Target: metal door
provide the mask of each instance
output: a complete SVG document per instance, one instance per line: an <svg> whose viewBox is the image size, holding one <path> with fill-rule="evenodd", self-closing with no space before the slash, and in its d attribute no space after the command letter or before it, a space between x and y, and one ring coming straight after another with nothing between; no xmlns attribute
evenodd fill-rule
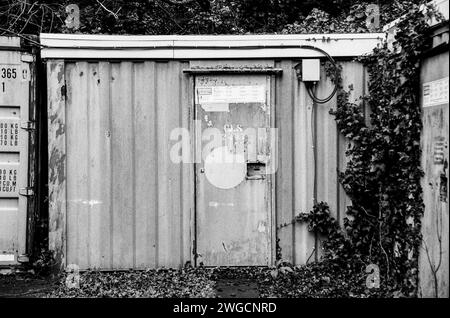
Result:
<svg viewBox="0 0 450 318"><path fill-rule="evenodd" d="M272 261L272 183L269 168L271 164L271 148L273 138L271 134L270 75L218 75L196 76L195 81L195 111L196 185L196 232L197 264L202 263L206 266L256 266L269 265Z"/></svg>
<svg viewBox="0 0 450 318"><path fill-rule="evenodd" d="M27 196L31 194L28 184L28 163L29 131L33 128L29 121L30 73L30 63L34 61L32 56L20 51L20 43L18 38L1 38L0 45L4 47L0 52L0 265L16 264L20 261L26 261Z"/></svg>

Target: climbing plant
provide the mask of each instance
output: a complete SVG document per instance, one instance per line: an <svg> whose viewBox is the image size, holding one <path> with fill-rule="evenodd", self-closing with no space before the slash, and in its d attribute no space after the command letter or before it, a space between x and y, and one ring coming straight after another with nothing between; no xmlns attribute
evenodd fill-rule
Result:
<svg viewBox="0 0 450 318"><path fill-rule="evenodd" d="M385 282L406 295L413 296L417 290L419 248L422 242L421 231L421 219L424 209L420 180L423 174L420 165L421 108L419 103L420 85L420 65L421 55L428 47L427 35L428 23L432 17L439 18L434 8L430 5L423 6L412 5L406 14L396 26L395 38L392 44L385 43L374 50L372 54L359 59L367 68L370 77L367 96L363 97L359 103L350 102L349 97L352 87L342 87L342 78L335 73L330 65L326 68L329 75L339 88L337 98L337 108L330 112L335 118L339 131L351 142L346 154L348 161L345 170L339 173L339 180L353 204L347 208L343 229L331 216L328 204L319 202L310 213L298 215L295 220L301 222L309 222L309 229L325 235L329 238L324 245L326 259L337 261L355 269L360 269L361 265L378 264ZM369 119L365 114L365 108L370 114Z"/></svg>

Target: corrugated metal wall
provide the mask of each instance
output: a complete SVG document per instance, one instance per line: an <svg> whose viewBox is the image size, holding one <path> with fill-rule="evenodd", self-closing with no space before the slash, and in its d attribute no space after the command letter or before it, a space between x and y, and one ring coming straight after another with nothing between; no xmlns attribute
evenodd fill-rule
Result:
<svg viewBox="0 0 450 318"><path fill-rule="evenodd" d="M449 227L448 182L449 174L448 170L449 152L448 146L449 140L449 117L448 88L449 74L448 25L436 30L433 39L436 48L432 55L424 58L421 67L422 99L423 112L422 116L423 128L421 137L422 157L422 168L425 174L422 180L423 198L425 206L424 215L422 222L422 232L423 238L419 261L419 295L423 297L449 297ZM428 101L424 102L424 93L429 95ZM447 46L440 45L441 51L437 46L441 43L446 43ZM447 97L445 101L445 91Z"/></svg>
<svg viewBox="0 0 450 318"><path fill-rule="evenodd" d="M338 182L338 170L342 170L345 166L345 151L348 145L344 137L338 133L334 117L328 113L331 109L336 107L336 96L326 104L319 104L314 106L306 91L304 84L298 81L293 68L298 62L288 61L281 61L278 66L283 69L283 76L277 80L276 95L276 124L279 129L279 166L276 181L276 208L277 222L279 226L292 220L294 216L301 212L307 212L312 209L315 197L318 202L323 201L328 203L334 216L342 222L346 208L351 203ZM290 226L278 228L278 232L283 258L297 264L304 264L320 257L321 251L320 237L316 240L313 234L308 232L306 224L296 224L295 227ZM341 62L343 69L343 84L346 90L350 84L353 88L350 98L355 100L362 96L365 90L365 69L361 64L353 62ZM318 86L317 93L318 97L325 97L333 90L332 82L322 80ZM325 79L326 75L322 73L320 78ZM316 149L312 148L315 143Z"/></svg>
<svg viewBox="0 0 450 318"><path fill-rule="evenodd" d="M192 164L174 164L169 160L170 132L177 127L189 128L193 86L192 78L182 72L190 63L177 61L161 62L148 61L142 62L71 62L51 59L47 62L49 105L49 143L50 244L64 264L76 263L82 268L120 269L164 266L177 267L192 259L194 218L194 177ZM282 76L276 78L275 97L276 126L279 130L279 164L276 180L276 217L278 225L291 221L296 214L312 209L315 188L317 200L328 202L335 216L342 220L346 206L351 204L337 181L338 170L344 168L347 143L338 133L334 119L329 113L330 108L336 107L336 97L326 104L317 105L315 112L303 84L297 80L294 67L299 61L281 60L274 65L284 70ZM278 235L284 259L300 264L312 261L320 254L320 244L303 224L279 228ZM365 90L365 71L359 63L342 61L344 86L353 85L352 98L359 98ZM318 96L326 96L332 89L331 83L322 81L318 89ZM318 147L314 152L313 139Z"/></svg>
<svg viewBox="0 0 450 318"><path fill-rule="evenodd" d="M177 266L190 259L190 226L191 190L188 166L173 164L169 159L169 134L173 128L186 126L188 108L184 106L189 104L187 83L183 80L182 63L134 62L111 63L105 62L94 63L78 62L65 64L65 75L67 86L66 116L67 200L67 262L77 264L82 268L94 267L107 268L140 268L148 266Z"/></svg>

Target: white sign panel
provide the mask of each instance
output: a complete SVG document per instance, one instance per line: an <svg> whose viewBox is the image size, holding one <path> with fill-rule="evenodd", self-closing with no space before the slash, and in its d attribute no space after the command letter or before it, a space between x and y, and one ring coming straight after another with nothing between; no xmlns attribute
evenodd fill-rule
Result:
<svg viewBox="0 0 450 318"><path fill-rule="evenodd" d="M15 255L13 254L0 254L0 262L14 262L15 258Z"/></svg>
<svg viewBox="0 0 450 318"><path fill-rule="evenodd" d="M221 86L199 87L197 90L198 104L207 104L216 103L221 104L228 103L226 104L235 103L266 103L266 97L265 86L259 85L239 85L233 86L229 85L227 86Z"/></svg>
<svg viewBox="0 0 450 318"><path fill-rule="evenodd" d="M449 104L449 77L429 82L423 84L423 107L428 107L445 104Z"/></svg>

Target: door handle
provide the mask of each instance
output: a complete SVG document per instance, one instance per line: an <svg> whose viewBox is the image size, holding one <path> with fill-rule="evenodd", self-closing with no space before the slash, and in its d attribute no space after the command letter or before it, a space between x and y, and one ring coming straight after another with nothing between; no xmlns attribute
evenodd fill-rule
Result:
<svg viewBox="0 0 450 318"><path fill-rule="evenodd" d="M249 180L264 180L266 176L265 177L266 171L266 167L265 163L257 162L248 162L247 165L247 172L246 179Z"/></svg>

